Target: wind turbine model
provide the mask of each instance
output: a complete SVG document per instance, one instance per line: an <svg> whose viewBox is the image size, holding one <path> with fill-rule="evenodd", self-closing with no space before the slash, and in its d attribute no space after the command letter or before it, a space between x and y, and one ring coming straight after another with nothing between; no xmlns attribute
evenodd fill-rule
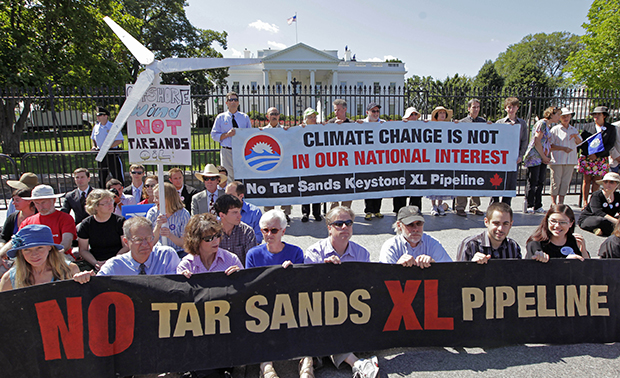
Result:
<svg viewBox="0 0 620 378"><path fill-rule="evenodd" d="M160 61L155 59L154 54L134 38L114 21L107 16L103 19L140 63L146 66L144 71L139 75L130 94L126 99L117 116L109 133L96 157L97 162L101 162L104 158L122 127L144 94L152 84L159 84L160 78L160 73L168 73L220 68L241 65L257 64L262 61L258 59L216 58L167 58Z"/></svg>

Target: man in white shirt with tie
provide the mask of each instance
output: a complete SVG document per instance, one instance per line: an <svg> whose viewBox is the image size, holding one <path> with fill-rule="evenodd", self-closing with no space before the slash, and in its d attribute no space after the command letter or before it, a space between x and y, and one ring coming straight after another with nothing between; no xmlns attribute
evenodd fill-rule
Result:
<svg viewBox="0 0 620 378"><path fill-rule="evenodd" d="M249 117L244 113L238 111L239 105L239 95L235 92L229 92L226 96L226 104L229 110L219 114L216 118L211 132L211 136L214 141L219 142L221 147L220 154L220 158L221 164L228 170L228 183L234 181L233 157L232 148L232 138L236 132L235 128L252 128Z"/></svg>
<svg viewBox="0 0 620 378"><path fill-rule="evenodd" d="M205 186L205 190L200 192L192 197L191 208L191 215L206 213L208 212L217 215L214 205L219 197L225 194L224 189L220 188L218 184L224 175L219 172L215 165L211 164L207 164L202 172L196 172L195 175L197 179L203 182Z"/></svg>

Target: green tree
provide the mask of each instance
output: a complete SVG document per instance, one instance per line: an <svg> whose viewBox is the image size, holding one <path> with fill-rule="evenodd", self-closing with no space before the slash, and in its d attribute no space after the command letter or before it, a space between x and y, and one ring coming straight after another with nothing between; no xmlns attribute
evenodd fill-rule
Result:
<svg viewBox="0 0 620 378"><path fill-rule="evenodd" d="M526 62L535 65L548 79L545 84L554 87L563 86L567 75L565 68L569 55L581 49L580 37L568 32L554 32L550 34L541 33L527 35L518 43L509 46L506 51L500 54L495 62L495 67L498 73L508 81L518 81L518 79L511 79L512 75L520 76L529 75L532 70ZM527 69L529 73L522 73L518 70Z"/></svg>
<svg viewBox="0 0 620 378"><path fill-rule="evenodd" d="M502 88L504 85L504 79L497 71L494 64L491 60L487 60L482 66L474 80L474 85L478 88Z"/></svg>
<svg viewBox="0 0 620 378"><path fill-rule="evenodd" d="M575 83L584 84L593 89L617 89L620 85L620 63L617 59L620 55L620 13L620 0L594 0L588 13L588 21L582 25L586 32L581 38L583 48L572 53L568 59L569 63L567 70L571 72Z"/></svg>

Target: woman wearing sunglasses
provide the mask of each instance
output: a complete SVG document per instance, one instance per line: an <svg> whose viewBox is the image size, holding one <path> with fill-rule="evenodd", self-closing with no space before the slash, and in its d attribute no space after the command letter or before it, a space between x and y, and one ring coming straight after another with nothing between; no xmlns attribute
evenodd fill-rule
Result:
<svg viewBox="0 0 620 378"><path fill-rule="evenodd" d="M347 207L338 206L333 208L327 213L325 217L328 230L328 237L314 244L307 249L305 253L305 263L309 264L322 263L328 263L339 264L342 262L370 262L370 255L367 249L350 240L352 236L353 219L355 219L355 213ZM330 356L331 360L338 369L344 361L353 368L353 377L358 376L364 378L375 378L379 371L377 356L374 356L368 359L359 359L352 353L343 353Z"/></svg>
<svg viewBox="0 0 620 378"><path fill-rule="evenodd" d="M158 177L153 175L148 175L144 183L143 187L142 198L143 200L137 204L155 204L155 197L153 193L153 189L158 183Z"/></svg>
<svg viewBox="0 0 620 378"><path fill-rule="evenodd" d="M549 209L536 230L528 239L526 248L527 250L526 259L534 259L542 262L546 262L551 258L557 258L578 259L583 261L584 258L590 258L583 236L574 233L575 225L575 218L574 213L570 207L564 204L555 204Z"/></svg>
<svg viewBox="0 0 620 378"><path fill-rule="evenodd" d="M259 222L260 227L264 238L264 243L249 250L246 257L246 268L281 265L284 269L294 264L303 264L304 260L303 251L299 247L283 242L282 238L285 233L287 225L287 221L284 212L275 209L270 210L263 214ZM312 367L312 357L303 357L300 363L300 378L310 378L314 377ZM267 378L279 378L273 366L273 361L260 363L260 377Z"/></svg>
<svg viewBox="0 0 620 378"><path fill-rule="evenodd" d="M185 229L184 246L185 250L188 254L181 261L177 268L177 273L182 274L188 278L193 274L212 272L224 272L228 275L240 270L243 266L236 255L219 247L222 233L222 227L215 216L209 213L203 213L191 217Z"/></svg>

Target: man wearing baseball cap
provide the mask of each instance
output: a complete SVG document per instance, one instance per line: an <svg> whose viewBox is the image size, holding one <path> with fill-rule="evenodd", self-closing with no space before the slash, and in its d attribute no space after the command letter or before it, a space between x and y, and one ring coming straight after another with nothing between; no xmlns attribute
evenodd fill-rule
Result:
<svg viewBox="0 0 620 378"><path fill-rule="evenodd" d="M439 241L431 236L423 232L424 222L424 217L417 206L408 206L400 209L397 216L397 219L393 226L397 235L389 239L383 244L380 254L380 262L390 264L398 264L407 267L417 266L422 269L430 267L431 263L440 262L451 262L451 259Z"/></svg>

